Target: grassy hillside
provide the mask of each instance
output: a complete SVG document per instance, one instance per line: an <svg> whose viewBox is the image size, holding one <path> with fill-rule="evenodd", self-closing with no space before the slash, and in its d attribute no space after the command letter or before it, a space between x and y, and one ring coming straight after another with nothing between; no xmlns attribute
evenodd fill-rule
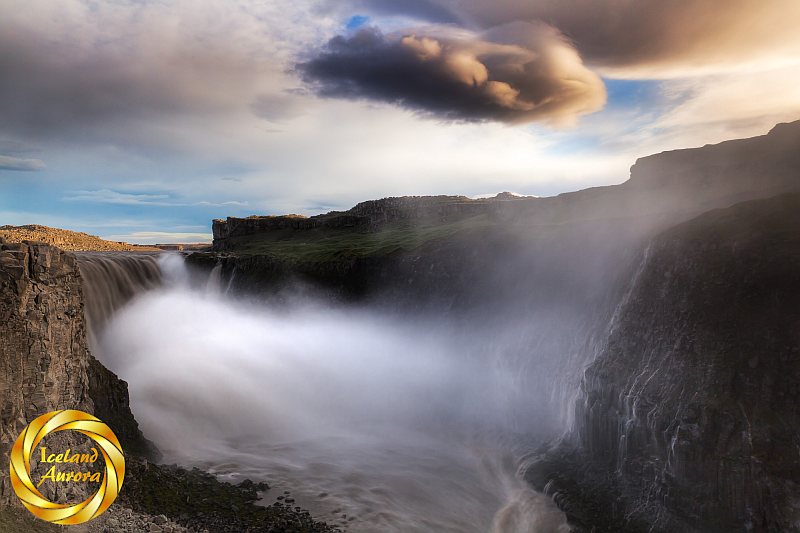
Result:
<svg viewBox="0 0 800 533"><path fill-rule="evenodd" d="M432 223L416 224L406 221L395 222L387 225L378 232L358 232L348 228L318 228L300 231L290 229L269 231L253 235L232 238L230 243L232 252L242 255L270 255L283 260L302 262L324 261L345 257L360 257L390 254L395 251L412 250L430 241L446 238L461 233L491 226L493 222L485 214L441 224Z"/></svg>

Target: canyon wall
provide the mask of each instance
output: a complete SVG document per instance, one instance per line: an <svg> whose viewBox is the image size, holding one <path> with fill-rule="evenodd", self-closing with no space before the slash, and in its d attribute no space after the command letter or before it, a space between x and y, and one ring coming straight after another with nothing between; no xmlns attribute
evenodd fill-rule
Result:
<svg viewBox="0 0 800 533"><path fill-rule="evenodd" d="M285 287L328 291L331 297L383 303L394 309L425 309L481 325L492 338L508 324L520 333L519 351L532 359L540 380L530 382L561 403L565 396L552 394L555 381L563 392L574 382L580 397L571 417L573 431L555 446L532 456L526 476L533 485L554 495L575 526L590 531L770 531L799 529L798 408L800 273L800 196L785 193L800 190L800 122L778 125L767 135L638 159L627 182L546 198L497 203L491 212L492 225L425 242L417 248L380 255L342 256L318 261L287 261L269 253L237 254L234 246L220 255L195 254L188 260L205 268L219 267L231 288L244 294L279 294ZM360 204L348 213L380 222L404 216L394 198ZM486 209L483 201L430 198L427 205L451 205L452 213Z"/></svg>
<svg viewBox="0 0 800 533"><path fill-rule="evenodd" d="M40 414L57 409L79 409L96 415L109 425L120 439L127 453L154 454L154 450L142 435L129 409L127 385L95 360L89 352L80 275L75 257L55 247L38 243L10 243L0 240L0 369L0 412L1 460L7 465L11 446L24 426ZM0 470L0 504L16 501L10 485L7 468Z"/></svg>
<svg viewBox="0 0 800 533"><path fill-rule="evenodd" d="M731 208L712 211L661 234L649 247L641 273L614 320L612 330L599 356L586 370L573 434L532 466L527 476L540 488L547 487L577 523L593 531L792 531L800 529L800 435L796 432L800 424L800 208L800 195L795 194L739 204Z"/></svg>
<svg viewBox="0 0 800 533"><path fill-rule="evenodd" d="M462 196L420 196L394 197L362 202L344 212L335 211L309 217L298 215L266 216L254 216L243 218L232 217L212 221L213 244L214 250L221 251L235 250L236 244L234 239L264 232L285 230L302 231L317 229L341 229L362 232L378 232L389 223L410 222L414 224L438 224L479 215L500 215L505 209L505 203L512 201L525 201L526 198L513 195L509 193L503 193L492 198L475 200Z"/></svg>

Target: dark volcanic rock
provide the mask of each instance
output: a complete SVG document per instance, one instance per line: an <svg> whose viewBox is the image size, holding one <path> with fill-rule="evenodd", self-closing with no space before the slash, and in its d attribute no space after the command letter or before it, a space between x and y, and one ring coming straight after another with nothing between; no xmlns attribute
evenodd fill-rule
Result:
<svg viewBox="0 0 800 533"><path fill-rule="evenodd" d="M126 454L141 456L153 460L157 460L162 456L153 444L143 436L130 410L129 397L126 383L92 357L89 362L88 375L88 394L93 399L94 414L112 428L122 444Z"/></svg>
<svg viewBox="0 0 800 533"><path fill-rule="evenodd" d="M219 481L213 476L196 469L187 470L174 466L152 464L144 460L134 459L129 466L131 481L127 482L120 496L122 502L137 512L151 514L162 514L193 530L225 533L256 532L283 533L313 533L334 532L339 530L316 521L307 512L278 503L268 507L252 505L258 498L258 491L269 490L265 484L257 484L246 480L238 485L233 485Z"/></svg>
<svg viewBox="0 0 800 533"><path fill-rule="evenodd" d="M132 452L153 452L151 446L143 437L128 407L127 385L95 360L90 353L87 345L80 274L74 256L50 245L25 242L13 244L0 244L0 376L0 434L2 438L2 461L8 465L10 448L25 425L41 414L58 409L78 409L97 415L108 424L120 439L125 449ZM0 504L16 500L9 484L7 467L0 470ZM59 436L65 446L76 444L67 433Z"/></svg>
<svg viewBox="0 0 800 533"><path fill-rule="evenodd" d="M800 194L740 204L728 209L712 211L662 234L651 244L639 276L619 312L604 350L584 374L583 397L577 404L575 435L529 470L528 478L542 488L548 483L575 523L602 531L796 531L800 526L800 433Z"/></svg>

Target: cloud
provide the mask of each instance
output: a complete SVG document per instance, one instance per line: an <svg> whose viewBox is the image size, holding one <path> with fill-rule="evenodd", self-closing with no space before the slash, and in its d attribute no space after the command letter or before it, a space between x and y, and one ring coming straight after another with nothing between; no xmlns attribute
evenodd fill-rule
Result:
<svg viewBox="0 0 800 533"><path fill-rule="evenodd" d="M441 0L431 2L439 11L447 13L463 27L480 31L518 21L545 21L557 28L573 42L588 64L614 71L619 75L673 76L690 71L722 67L734 68L744 62L755 62L775 59L777 54L790 61L800 52L800 34L797 30L797 22L800 18L800 3L795 0L728 0L722 3L717 0L532 0L528 1L510 0ZM420 17L424 20L436 20L419 9L407 10L401 1L393 4L393 13ZM365 1L359 6L364 10L371 5L376 12L386 12L387 6L384 0Z"/></svg>
<svg viewBox="0 0 800 533"><path fill-rule="evenodd" d="M649 153L764 132L776 122L798 118L797 87L800 75L789 66L779 77L777 65L800 58L794 28L800 3L795 0L671 0L494 0L337 0L334 7L319 6L324 0L261 3L254 0L194 0L95 2L84 0L28 0L23 10L0 4L0 153L19 158L40 158L48 163L47 180L0 180L0 211L12 211L22 204L36 207L24 223L51 220L72 227L140 213L160 217L150 225L112 229L117 233L166 228L180 232L179 225L207 225L209 218L256 213L311 212L349 207L362 199L404 194L473 194L505 190L544 195L624 180L635 157ZM603 111L581 117L579 129L553 130L546 123L564 124L602 104L598 75L656 79L646 102L618 92ZM293 67L330 56L344 67L310 83L338 98L321 98L302 90L304 71ZM354 14L383 29L363 50L363 64L357 65L356 29L344 30ZM324 47L328 40L343 32L344 51ZM544 121L508 128L507 123ZM422 120L422 114L446 120Z"/></svg>
<svg viewBox="0 0 800 533"><path fill-rule="evenodd" d="M209 233L192 233L170 232L134 232L126 234L108 235L101 237L106 240L139 244L176 244L211 243L213 236Z"/></svg>
<svg viewBox="0 0 800 533"><path fill-rule="evenodd" d="M107 189L93 190L75 191L72 195L64 197L63 200L68 201L100 203L123 205L142 205L175 206L174 202L169 201L169 195L163 194L137 194L123 193Z"/></svg>
<svg viewBox="0 0 800 533"><path fill-rule="evenodd" d="M282 123L298 116L302 115L303 111L302 101L297 98L298 94L303 94L299 91L294 91L281 94L270 94L260 95L255 98L250 107L254 115L270 122Z"/></svg>
<svg viewBox="0 0 800 533"><path fill-rule="evenodd" d="M375 28L364 28L350 36L337 36L313 59L299 65L301 72L319 95L326 97L378 100L400 105L430 116L453 121L482 121L491 120L509 123L544 121L559 125L572 122L577 116L599 110L605 104L606 93L601 79L585 67L576 51L556 30L544 24L515 23L480 34L454 30L444 27L427 27L414 32L385 35Z"/></svg>
<svg viewBox="0 0 800 533"><path fill-rule="evenodd" d="M46 168L44 162L38 159L27 159L8 156L0 155L0 170L17 171L39 171Z"/></svg>
<svg viewBox="0 0 800 533"><path fill-rule="evenodd" d="M340 0L327 1L319 2L318 9L327 14L334 13L339 15L348 14L366 9L379 16L388 16L399 14L431 22L442 23L454 23L459 21L458 17L451 6L444 2L437 0L404 0L400 2L396 0L351 0L344 2Z"/></svg>
<svg viewBox="0 0 800 533"><path fill-rule="evenodd" d="M249 203L237 201L211 202L207 201L187 202L178 201L166 194L141 194L125 193L108 189L101 189L97 190L90 190L74 191L68 196L62 197L63 201L124 205L156 206L165 207L189 207L193 206L216 207L228 206L245 207Z"/></svg>
<svg viewBox="0 0 800 533"><path fill-rule="evenodd" d="M211 0L200 4L185 0L170 2L102 2L30 0L24 9L0 8L0 98L0 133L37 142L51 138L61 142L115 144L129 147L180 144L194 135L190 126L177 133L174 126L183 122L222 124L254 115L250 105L261 110L270 99L289 104L292 97L284 92L292 83L285 71L296 48L295 40L311 38L296 27L294 37L278 23L284 19L277 6Z"/></svg>
<svg viewBox="0 0 800 533"><path fill-rule="evenodd" d="M800 119L800 93L797 88L800 77L800 65L794 67L766 70L747 76L732 74L721 74L671 81L664 86L665 95L673 102L649 128L659 131L660 142L670 142L674 145L679 143L686 147L764 134L772 128L776 123Z"/></svg>

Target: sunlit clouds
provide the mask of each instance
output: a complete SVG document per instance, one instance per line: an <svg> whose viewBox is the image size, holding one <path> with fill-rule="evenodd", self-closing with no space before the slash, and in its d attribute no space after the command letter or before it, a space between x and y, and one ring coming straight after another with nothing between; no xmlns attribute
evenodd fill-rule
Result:
<svg viewBox="0 0 800 533"><path fill-rule="evenodd" d="M216 217L289 212L312 213L348 207L363 199L402 194L483 194L506 189L539 196L624 180L635 159L653 152L766 133L776 122L800 119L800 70L799 3L789 0L771 2L691 0L672 2L644 0L497 1L457 0L398 2L371 0L276 2L226 1L108 2L31 0L23 9L6 2L0 11L0 137L0 211L8 215L1 223L34 223L52 216L79 231L101 219L136 220L145 225L113 228L114 236L144 231L179 231L178 227L204 228Z"/></svg>
<svg viewBox="0 0 800 533"><path fill-rule="evenodd" d="M420 28L409 34L383 35L377 28L365 28L348 37L338 36L331 40L320 55L299 67L320 96L386 101L420 112L423 116L452 121L497 121L515 124L542 121L555 125L573 124L578 116L600 110L605 102L606 94L601 78L583 65L577 51L554 29L546 25L519 22L483 34L455 31L448 27Z"/></svg>

